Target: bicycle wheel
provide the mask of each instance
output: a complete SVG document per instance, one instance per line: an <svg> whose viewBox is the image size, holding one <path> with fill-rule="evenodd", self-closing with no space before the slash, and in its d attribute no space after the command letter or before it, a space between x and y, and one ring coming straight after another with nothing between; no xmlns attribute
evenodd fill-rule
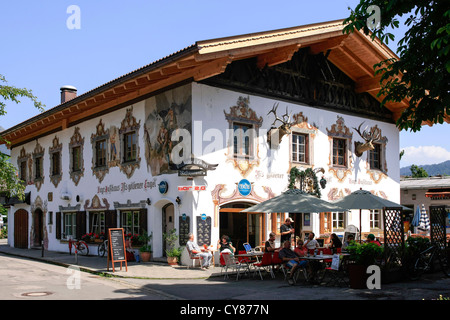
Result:
<svg viewBox="0 0 450 320"><path fill-rule="evenodd" d="M450 277L450 263L449 258L446 251L444 249L441 253L440 251L439 260L439 261L441 269L446 277Z"/></svg>
<svg viewBox="0 0 450 320"><path fill-rule="evenodd" d="M98 255L103 258L106 253L106 245L105 241L100 244L99 243L98 250Z"/></svg>
<svg viewBox="0 0 450 320"><path fill-rule="evenodd" d="M413 266L411 271L410 278L412 280L418 280L426 270L427 264L422 257L419 257L415 262Z"/></svg>
<svg viewBox="0 0 450 320"><path fill-rule="evenodd" d="M78 246L78 252L79 254L87 256L89 253L89 249L87 244L83 241L79 241Z"/></svg>

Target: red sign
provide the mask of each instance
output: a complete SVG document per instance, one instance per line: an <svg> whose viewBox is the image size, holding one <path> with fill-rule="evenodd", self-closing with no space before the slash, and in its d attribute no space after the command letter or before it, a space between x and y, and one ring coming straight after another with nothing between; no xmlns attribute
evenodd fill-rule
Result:
<svg viewBox="0 0 450 320"><path fill-rule="evenodd" d="M178 191L204 191L206 190L206 186L204 185L200 185L202 186L178 186Z"/></svg>

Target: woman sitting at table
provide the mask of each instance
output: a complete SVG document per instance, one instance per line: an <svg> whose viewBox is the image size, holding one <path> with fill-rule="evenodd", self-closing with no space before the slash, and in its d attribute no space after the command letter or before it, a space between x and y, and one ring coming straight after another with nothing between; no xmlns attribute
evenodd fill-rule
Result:
<svg viewBox="0 0 450 320"><path fill-rule="evenodd" d="M304 242L300 239L297 240L297 245L294 251L297 255L301 257L306 255L307 254L307 250L304 246Z"/></svg>
<svg viewBox="0 0 450 320"><path fill-rule="evenodd" d="M236 250L232 245L232 243L227 235L222 235L221 239L218 241L218 245L217 246L221 254L223 252L226 253L230 253L234 254Z"/></svg>
<svg viewBox="0 0 450 320"><path fill-rule="evenodd" d="M330 237L330 247L333 253L337 253L336 252L338 248L342 248L342 243L341 241L335 233L332 233Z"/></svg>
<svg viewBox="0 0 450 320"><path fill-rule="evenodd" d="M269 235L269 237L268 241L265 242L265 248L264 252L272 252L279 251L280 248L277 248L275 245L275 233L271 232Z"/></svg>

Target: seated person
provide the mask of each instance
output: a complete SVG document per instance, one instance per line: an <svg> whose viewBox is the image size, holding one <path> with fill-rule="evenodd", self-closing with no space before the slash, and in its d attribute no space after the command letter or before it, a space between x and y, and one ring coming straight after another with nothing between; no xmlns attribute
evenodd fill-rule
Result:
<svg viewBox="0 0 450 320"><path fill-rule="evenodd" d="M272 252L279 251L280 248L276 248L275 243L275 233L271 232L269 235L269 237L268 241L265 242L265 248L264 252Z"/></svg>
<svg viewBox="0 0 450 320"><path fill-rule="evenodd" d="M374 234L369 234L367 237L367 242L369 243L373 243L379 246L381 246L381 243L377 240L375 238Z"/></svg>
<svg viewBox="0 0 450 320"><path fill-rule="evenodd" d="M220 253L224 252L225 253L229 253L234 254L236 250L232 245L232 243L227 235L222 235L221 239L218 242L217 248L219 249Z"/></svg>
<svg viewBox="0 0 450 320"><path fill-rule="evenodd" d="M307 250L304 246L304 242L300 239L297 240L297 245L294 251L299 257L306 256L307 252Z"/></svg>
<svg viewBox="0 0 450 320"><path fill-rule="evenodd" d="M342 248L342 243L338 236L334 233L332 233L330 239L330 247L333 253L335 253L337 252L336 249L341 248Z"/></svg>
<svg viewBox="0 0 450 320"><path fill-rule="evenodd" d="M346 242L345 240L342 246L342 249L346 249L351 243L352 242L354 241L354 236L352 235L348 235L347 238Z"/></svg>
<svg viewBox="0 0 450 320"><path fill-rule="evenodd" d="M314 239L315 235L312 231L310 234L309 232L308 240L304 243L304 247L309 250L313 250L319 247L319 243Z"/></svg>
<svg viewBox="0 0 450 320"><path fill-rule="evenodd" d="M212 254L206 249L200 249L200 247L194 241L194 237L193 233L189 233L188 236L189 240L186 244L187 248L193 255L198 256L202 259L202 264L201 269L204 270L209 269L212 258Z"/></svg>
<svg viewBox="0 0 450 320"><path fill-rule="evenodd" d="M292 285L294 284L293 276L297 267L305 267L307 263L306 261L301 261L299 257L295 252L290 249L290 240L286 240L283 244L283 248L279 251L279 258L284 262L286 267L291 270L290 271L290 275L288 281L289 284Z"/></svg>

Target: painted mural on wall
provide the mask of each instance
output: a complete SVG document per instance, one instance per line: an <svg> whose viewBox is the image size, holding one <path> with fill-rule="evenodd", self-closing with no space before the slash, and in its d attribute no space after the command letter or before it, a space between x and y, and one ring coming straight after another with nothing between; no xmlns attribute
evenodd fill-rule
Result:
<svg viewBox="0 0 450 320"><path fill-rule="evenodd" d="M154 176L172 172L169 168L170 155L175 145L179 142L171 140L172 134L176 129L185 129L192 133L192 104L191 85L185 85L165 92L150 98L145 101L145 111L146 119L144 124L145 146L145 156L147 164L147 169Z"/></svg>

